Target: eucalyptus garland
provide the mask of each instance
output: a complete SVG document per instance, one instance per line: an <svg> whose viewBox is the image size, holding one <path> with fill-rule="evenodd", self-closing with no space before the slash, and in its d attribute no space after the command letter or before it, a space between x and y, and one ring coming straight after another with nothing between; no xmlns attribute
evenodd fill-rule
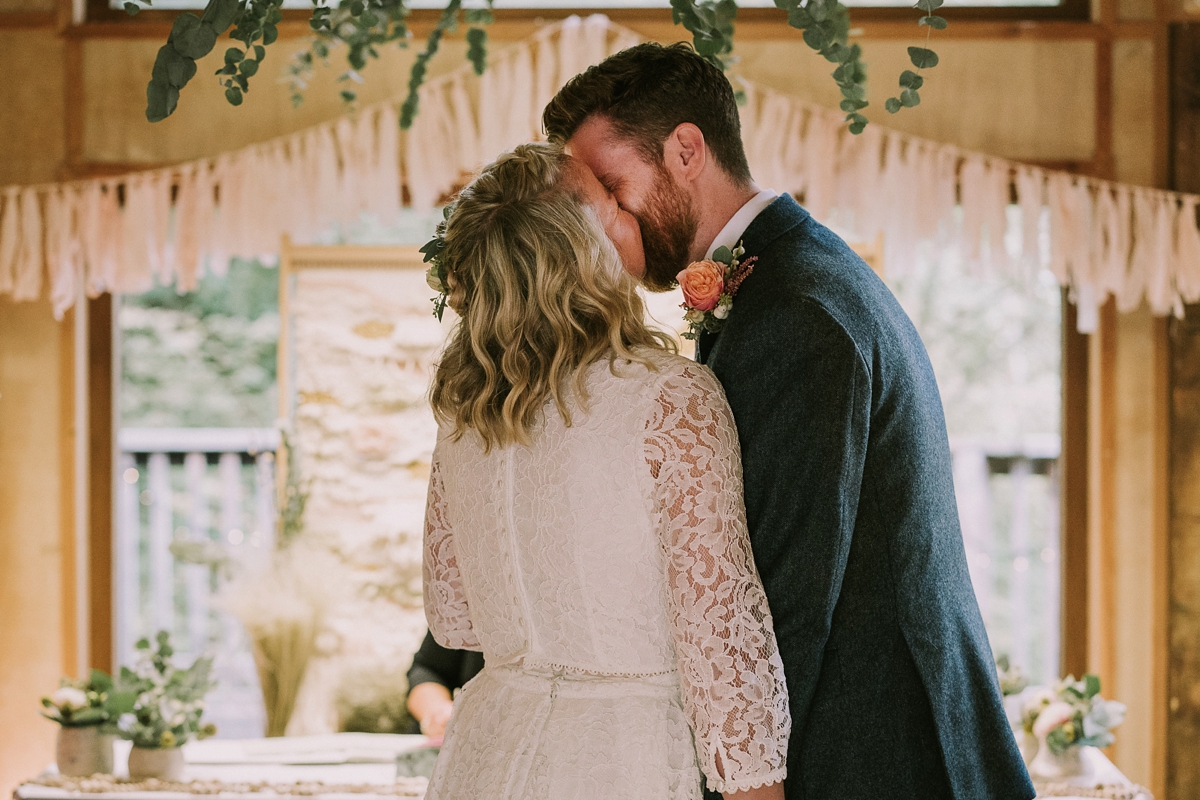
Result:
<svg viewBox="0 0 1200 800"><path fill-rule="evenodd" d="M226 50L224 66L216 73L229 103L240 106L270 46L278 37L282 0L209 0L202 14L180 13L166 44L159 50L147 90L146 116L152 123L164 119L176 109L180 91L197 72L196 61L211 52L220 36L235 25L231 38L243 45ZM407 47L412 37L406 23L410 11L407 0L338 0L335 6L315 0L310 25L315 36L309 48L295 55L286 70L295 106L300 103L317 60L326 64L334 47L344 46L349 67L338 79L347 86L339 91L344 102L353 103L358 95L348 84L362 82L361 70L388 44ZM776 7L785 12L788 26L802 31L805 44L836 66L832 75L842 94L841 107L851 132L858 135L869 122L862 112L868 106L866 67L859 44L849 44L850 15L840 0L774 0ZM443 37L466 24L467 57L477 75L484 72L487 61L487 27L493 20L492 0L481 7L463 8L463 0L449 0L411 70L407 97L400 111L401 128L410 128L418 110L420 88L426 80L429 61L437 54ZM670 0L673 20L690 32L697 52L724 70L732 63L737 0ZM900 94L884 101L889 114L919 104L924 78L921 71L937 66L938 56L928 45L930 31L946 29L946 19L934 13L944 0L918 0L915 8L923 12L917 23L927 29L926 46L907 48L914 70L904 70L899 78ZM126 0L125 11L135 14L152 0Z"/></svg>

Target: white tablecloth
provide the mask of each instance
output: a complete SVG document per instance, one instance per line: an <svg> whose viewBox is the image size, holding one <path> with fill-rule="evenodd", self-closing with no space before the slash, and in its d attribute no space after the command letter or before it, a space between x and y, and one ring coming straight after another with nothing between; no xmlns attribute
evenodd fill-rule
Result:
<svg viewBox="0 0 1200 800"><path fill-rule="evenodd" d="M223 783L267 783L274 784L321 783L333 786L357 785L361 789L355 793L331 791L326 793L306 791L304 800L396 800L394 793L362 791L363 785L393 786L396 781L396 756L427 746L430 740L422 736L374 734L337 734L320 736L246 740L211 740L190 743L183 748L186 764L185 781L219 781ZM196 795L179 792L138 791L92 793L72 791L28 782L16 788L14 800L196 800ZM1133 785L1100 750L1085 747L1081 755L1090 769L1089 788L1101 784L1124 786ZM1038 786L1040 799L1052 797L1068 800L1087 800L1097 795L1085 790L1078 794L1065 794L1063 784ZM114 762L117 777L127 777L126 764L130 743L117 741ZM221 793L219 799L262 797L262 792L251 795ZM1154 800L1147 794L1140 794L1137 800Z"/></svg>
<svg viewBox="0 0 1200 800"><path fill-rule="evenodd" d="M365 789L365 785L394 786L397 780L396 756L427 746L430 740L423 736L348 733L317 736L246 740L208 740L184 745L185 768L184 781L219 781L223 783L267 783L274 784L321 783L333 786L354 785ZM14 791L14 800L196 800L196 795L181 792L127 791L84 792L26 782ZM355 792L304 793L305 800L352 798L356 800L397 800L392 792L375 794L362 790ZM127 777L127 760L131 743L117 740L114 755L114 774L121 779ZM222 793L217 797L263 796ZM51 766L45 774L52 775L57 771Z"/></svg>

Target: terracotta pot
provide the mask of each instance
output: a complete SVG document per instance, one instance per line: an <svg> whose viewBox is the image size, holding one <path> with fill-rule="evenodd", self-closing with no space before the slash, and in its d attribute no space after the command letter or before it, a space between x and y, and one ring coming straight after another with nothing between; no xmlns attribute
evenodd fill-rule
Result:
<svg viewBox="0 0 1200 800"><path fill-rule="evenodd" d="M56 751L56 761L59 774L64 776L85 777L98 773L111 774L113 766L113 736L100 733L98 726L78 727L64 727L59 729Z"/></svg>
<svg viewBox="0 0 1200 800"><path fill-rule="evenodd" d="M184 764L182 748L143 748L135 745L131 750L128 763L128 770L131 779L135 781L156 778L160 780L175 781L183 780Z"/></svg>

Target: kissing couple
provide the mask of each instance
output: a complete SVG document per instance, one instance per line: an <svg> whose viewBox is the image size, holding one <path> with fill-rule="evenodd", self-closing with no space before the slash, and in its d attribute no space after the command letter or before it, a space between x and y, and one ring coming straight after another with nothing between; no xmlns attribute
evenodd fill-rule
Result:
<svg viewBox="0 0 1200 800"><path fill-rule="evenodd" d="M734 91L722 71L684 45L645 44L624 50L572 79L543 111L550 143L521 145L486 168L460 194L441 231L434 268L459 319L437 367L430 396L439 424L426 513L424 555L425 607L431 634L445 647L483 651L487 667L460 691L427 795L428 800L759 800L1027 800L1035 794L1003 710L994 662L969 577L956 506L945 422L932 368L917 332L885 285L851 249L789 197L758 188L747 166ZM682 282L698 359L679 357L672 339L646 325L638 285L662 291Z"/></svg>

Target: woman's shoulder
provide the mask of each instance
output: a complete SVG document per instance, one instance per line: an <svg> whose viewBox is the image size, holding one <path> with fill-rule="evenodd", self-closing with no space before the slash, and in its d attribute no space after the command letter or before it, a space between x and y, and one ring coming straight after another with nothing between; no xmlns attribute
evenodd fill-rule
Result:
<svg viewBox="0 0 1200 800"><path fill-rule="evenodd" d="M656 401L665 396L674 397L715 394L724 397L723 389L712 371L707 367L689 358L664 350L638 349L637 354L645 359L645 363L632 365L640 369L648 400Z"/></svg>

